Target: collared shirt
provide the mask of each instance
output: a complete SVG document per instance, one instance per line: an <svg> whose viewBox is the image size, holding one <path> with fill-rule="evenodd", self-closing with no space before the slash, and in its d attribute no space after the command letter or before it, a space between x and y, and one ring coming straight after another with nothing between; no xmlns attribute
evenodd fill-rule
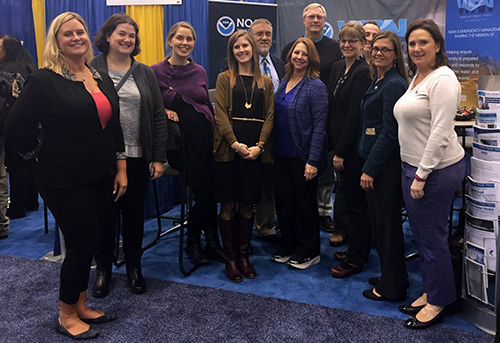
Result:
<svg viewBox="0 0 500 343"><path fill-rule="evenodd" d="M319 38L314 41L314 43L318 43L319 42L323 39L324 35L323 33ZM304 34L303 38L304 37L305 38L309 38Z"/></svg>
<svg viewBox="0 0 500 343"><path fill-rule="evenodd" d="M262 62L265 57L267 60L269 69L271 73L271 77L273 82L273 88L274 94L277 90L280 82L280 80L275 67L272 61L269 53L264 57L263 56L259 54L259 64L262 74L265 75L264 68L264 66Z"/></svg>

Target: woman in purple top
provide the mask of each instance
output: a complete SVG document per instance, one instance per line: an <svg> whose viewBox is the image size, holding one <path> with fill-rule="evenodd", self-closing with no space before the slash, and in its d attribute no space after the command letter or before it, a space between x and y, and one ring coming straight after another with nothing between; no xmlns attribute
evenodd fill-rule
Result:
<svg viewBox="0 0 500 343"><path fill-rule="evenodd" d="M283 239L271 258L278 263L287 263L293 267L300 269L305 269L320 262L320 249L319 218L316 198L318 177L326 168L325 157L326 129L328 99L326 87L319 79L320 60L314 44L309 39L299 38L294 44L287 56L286 73L276 93L275 102L275 121L273 133L273 152L275 167L275 186L276 210Z"/></svg>
<svg viewBox="0 0 500 343"><path fill-rule="evenodd" d="M213 199L213 156L212 149L213 143L214 113L208 93L208 85L206 73L202 66L198 65L189 57L193 50L197 38L195 30L189 23L180 21L172 26L167 37L167 43L171 52L165 60L152 66L157 77L166 110L168 120L178 122L184 143L180 149L168 151L167 156L169 164L174 168L185 172L187 184L192 188L196 203L188 213L188 235L186 253L192 262L200 264L210 263L212 258L224 263L225 255L220 244L217 229L217 208L216 203ZM201 249L200 238L203 229L207 243L204 250ZM185 155L185 164L182 162Z"/></svg>

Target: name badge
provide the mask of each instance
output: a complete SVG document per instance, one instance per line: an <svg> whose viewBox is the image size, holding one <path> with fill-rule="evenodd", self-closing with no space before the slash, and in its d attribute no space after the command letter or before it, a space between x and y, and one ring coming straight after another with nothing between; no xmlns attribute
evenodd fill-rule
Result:
<svg viewBox="0 0 500 343"><path fill-rule="evenodd" d="M375 128L366 128L366 135L376 135L376 131Z"/></svg>

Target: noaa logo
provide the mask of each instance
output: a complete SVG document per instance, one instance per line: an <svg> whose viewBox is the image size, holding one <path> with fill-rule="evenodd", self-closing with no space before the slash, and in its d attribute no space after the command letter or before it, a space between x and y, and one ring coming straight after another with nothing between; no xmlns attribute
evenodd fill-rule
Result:
<svg viewBox="0 0 500 343"><path fill-rule="evenodd" d="M233 19L231 17L227 16L222 16L224 17L219 18L216 25L217 29L217 30L221 35L226 37L231 35L235 30L235 23Z"/></svg>
<svg viewBox="0 0 500 343"><path fill-rule="evenodd" d="M326 22L324 26L323 32L324 36L329 37L327 38L332 38L333 36L334 31L332 25L328 22Z"/></svg>

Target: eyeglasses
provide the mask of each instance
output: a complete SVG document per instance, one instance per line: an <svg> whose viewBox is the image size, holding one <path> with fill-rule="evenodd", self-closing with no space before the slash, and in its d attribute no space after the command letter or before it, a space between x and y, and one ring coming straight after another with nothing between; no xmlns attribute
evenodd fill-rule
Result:
<svg viewBox="0 0 500 343"><path fill-rule="evenodd" d="M376 47L372 47L371 51L373 55L375 55L379 52L380 52L385 55L386 54L390 53L390 52L395 50L396 49L391 49L386 47L380 48Z"/></svg>
<svg viewBox="0 0 500 343"><path fill-rule="evenodd" d="M340 44L345 45L347 43L349 43L349 45L352 45L360 41L359 39L355 40L356 39L347 39L349 40L342 39L344 40L340 40Z"/></svg>
<svg viewBox="0 0 500 343"><path fill-rule="evenodd" d="M255 32L254 35L258 37L266 36L267 37L272 37L272 32L266 32L258 31L260 32Z"/></svg>
<svg viewBox="0 0 500 343"><path fill-rule="evenodd" d="M325 16L321 15L309 15L305 17L310 20L314 20L315 18L319 20L321 20L325 18Z"/></svg>

